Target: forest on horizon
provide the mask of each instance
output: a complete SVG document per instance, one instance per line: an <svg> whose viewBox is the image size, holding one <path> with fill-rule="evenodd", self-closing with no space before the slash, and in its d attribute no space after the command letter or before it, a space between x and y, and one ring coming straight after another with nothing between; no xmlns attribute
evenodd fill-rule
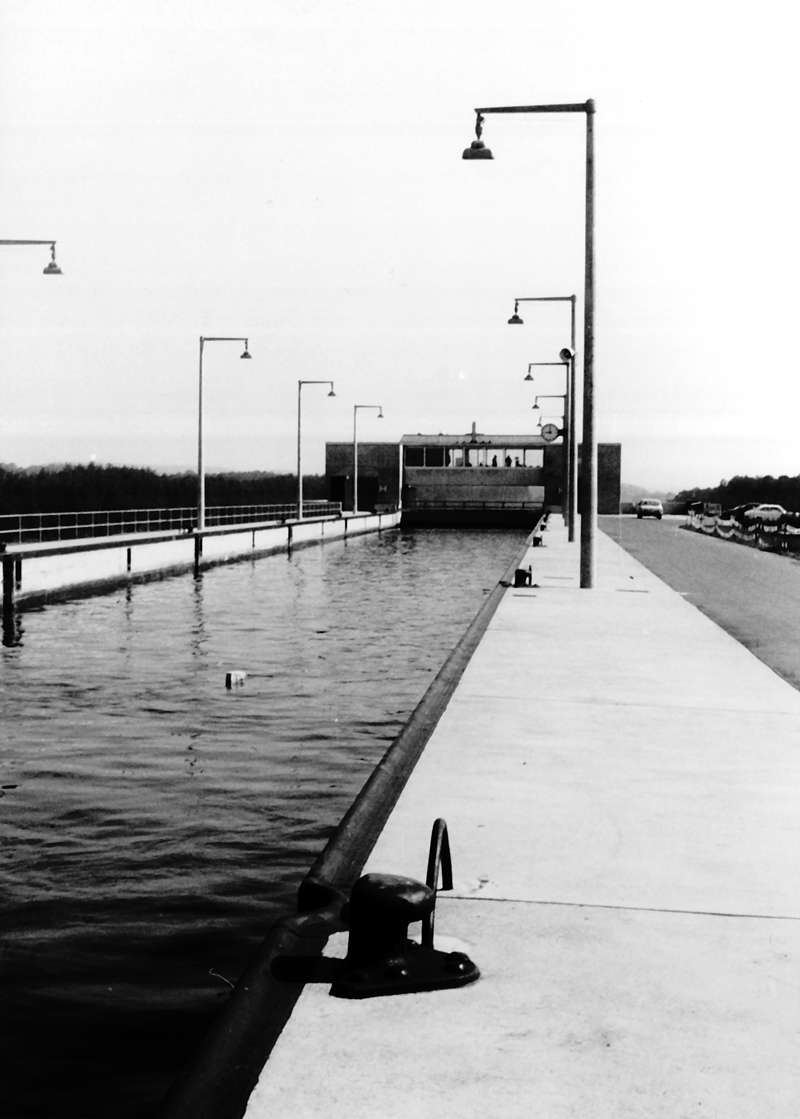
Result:
<svg viewBox="0 0 800 1119"><path fill-rule="evenodd" d="M0 514L84 512L106 510L193 508L197 503L197 474L190 471L175 474L161 473L149 468L91 464L85 465L58 464L51 466L21 468L7 465L0 466ZM258 472L206 474L206 506L290 504L297 500L296 474ZM328 494L325 475L303 475L303 497L307 501L325 500Z"/></svg>
<svg viewBox="0 0 800 1119"><path fill-rule="evenodd" d="M792 477L785 475L777 477L767 476L734 476L729 480L723 479L717 486L684 490L675 495L674 501L688 504L699 501L719 503L725 511L748 502L768 503L781 505L789 512L800 512L800 475Z"/></svg>
<svg viewBox="0 0 800 1119"><path fill-rule="evenodd" d="M150 468L90 464L82 465L60 464L22 468L3 463L0 467L0 514L79 512L98 510L158 509L193 507L197 504L197 477L195 472L163 473ZM747 502L775 503L792 512L800 511L800 476L735 476L712 487L699 487L683 490L669 497L670 503L687 505L697 501L717 502L726 510ZM229 472L205 475L207 506L289 504L296 502L297 484L295 473L249 472ZM304 498L310 501L327 499L327 481L325 475L303 475ZM639 487L623 486L623 493Z"/></svg>

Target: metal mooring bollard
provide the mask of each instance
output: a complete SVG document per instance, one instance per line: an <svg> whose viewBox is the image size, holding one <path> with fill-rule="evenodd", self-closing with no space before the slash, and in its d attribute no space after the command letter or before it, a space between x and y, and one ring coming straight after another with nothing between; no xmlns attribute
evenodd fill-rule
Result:
<svg viewBox="0 0 800 1119"><path fill-rule="evenodd" d="M528 586L532 586L532 566L530 565L526 568L516 568L514 575L514 587Z"/></svg>
<svg viewBox="0 0 800 1119"><path fill-rule="evenodd" d="M342 917L350 926L348 949L342 973L330 988L333 996L347 998L363 998L381 995L439 990L467 985L480 977L479 969L464 953L441 951L408 939L408 925L417 921L425 921L431 930L436 896L435 888L407 877L388 874L373 873L363 876L353 887L349 904L343 908Z"/></svg>

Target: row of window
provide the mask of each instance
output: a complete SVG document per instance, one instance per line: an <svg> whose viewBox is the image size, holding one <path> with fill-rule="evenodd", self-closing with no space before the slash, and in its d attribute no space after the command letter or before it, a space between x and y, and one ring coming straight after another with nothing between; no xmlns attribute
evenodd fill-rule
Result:
<svg viewBox="0 0 800 1119"><path fill-rule="evenodd" d="M505 468L522 467L539 467L543 465L544 453L542 448L514 448L484 447L405 446L404 450L405 454L405 466L410 467L490 467Z"/></svg>

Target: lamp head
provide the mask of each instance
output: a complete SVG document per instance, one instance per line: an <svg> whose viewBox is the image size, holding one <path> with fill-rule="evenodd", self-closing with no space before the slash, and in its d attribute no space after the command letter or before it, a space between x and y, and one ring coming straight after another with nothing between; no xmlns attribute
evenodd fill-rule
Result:
<svg viewBox="0 0 800 1119"><path fill-rule="evenodd" d="M527 375L524 379L527 381L533 382L534 378L531 372L532 367L529 363Z"/></svg>
<svg viewBox="0 0 800 1119"><path fill-rule="evenodd" d="M383 415L382 410L382 406L379 406L379 414L377 418L381 419L384 418Z"/></svg>
<svg viewBox="0 0 800 1119"><path fill-rule="evenodd" d="M336 395L334 391L333 383L331 381L331 387L330 391L327 395L330 397L335 397Z"/></svg>
<svg viewBox="0 0 800 1119"><path fill-rule="evenodd" d="M248 344L246 341L244 352L240 355L240 359L251 359L251 356L248 351Z"/></svg>
<svg viewBox="0 0 800 1119"><path fill-rule="evenodd" d="M462 159L493 159L492 153L481 140L483 117L479 112L476 118L476 139L471 143L470 147L464 150L462 154Z"/></svg>
<svg viewBox="0 0 800 1119"><path fill-rule="evenodd" d="M539 406L537 401L532 407L532 410L539 410Z"/></svg>
<svg viewBox="0 0 800 1119"><path fill-rule="evenodd" d="M462 154L462 159L467 160L476 160L480 159L489 160L493 160L493 155L490 149L486 148L485 144L479 140L473 140L469 148L465 149Z"/></svg>
<svg viewBox="0 0 800 1119"><path fill-rule="evenodd" d="M43 274L48 275L58 275L62 274L62 271L55 261L55 242L51 244L51 260L43 270Z"/></svg>
<svg viewBox="0 0 800 1119"><path fill-rule="evenodd" d="M518 313L518 301L515 301L514 313L508 321L508 325L523 325L523 321Z"/></svg>
<svg viewBox="0 0 800 1119"><path fill-rule="evenodd" d="M560 350L559 354L560 360L566 363L570 362L574 359L575 353L570 347L565 347Z"/></svg>

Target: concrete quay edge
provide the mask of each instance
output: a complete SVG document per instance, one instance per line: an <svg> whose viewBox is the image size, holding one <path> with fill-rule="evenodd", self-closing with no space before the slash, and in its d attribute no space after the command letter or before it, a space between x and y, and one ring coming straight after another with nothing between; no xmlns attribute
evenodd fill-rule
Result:
<svg viewBox="0 0 800 1119"><path fill-rule="evenodd" d="M455 890L438 894L436 947L465 951L482 969L479 982L458 990L351 1001L331 998L328 983L307 983L249 1099L247 1119L338 1115L448 1117L660 1117L721 1115L729 1119L795 1119L800 1106L800 694L604 535L598 537L598 579L592 592L578 588L578 544L568 544L560 518L552 515L543 546L529 551L534 586L508 588L364 868L424 878L431 823L440 816L448 820ZM344 956L347 936L331 936L326 955Z"/></svg>
<svg viewBox="0 0 800 1119"><path fill-rule="evenodd" d="M171 1086L156 1113L159 1119L242 1119L249 1096L305 985L332 963L321 956L328 938L345 928L340 911L371 850L483 636L532 540L542 533L542 519L513 557L497 584L489 589L479 610L447 658L409 718L368 779L302 881L298 891L298 912L273 926L248 965L196 1051Z"/></svg>

